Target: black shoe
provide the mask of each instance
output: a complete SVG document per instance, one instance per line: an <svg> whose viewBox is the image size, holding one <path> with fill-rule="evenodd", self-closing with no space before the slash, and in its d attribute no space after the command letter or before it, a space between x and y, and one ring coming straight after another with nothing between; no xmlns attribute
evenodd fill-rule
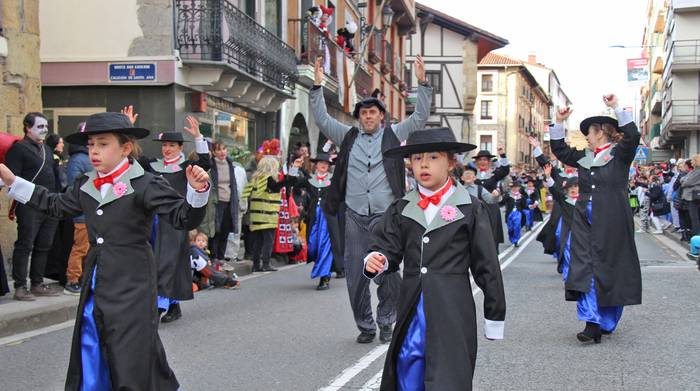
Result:
<svg viewBox="0 0 700 391"><path fill-rule="evenodd" d="M173 322L181 318L183 316L182 315L179 303L178 304L174 304L170 306L168 311L161 319L161 323L168 323Z"/></svg>
<svg viewBox="0 0 700 391"><path fill-rule="evenodd" d="M380 326L380 336L379 338L381 343L390 343L392 339L393 329L391 325L382 325L384 326Z"/></svg>
<svg viewBox="0 0 700 391"><path fill-rule="evenodd" d="M341 279L345 278L346 275L344 271L340 271L342 272L337 272L335 276L336 279Z"/></svg>
<svg viewBox="0 0 700 391"><path fill-rule="evenodd" d="M610 335L614 332L613 331L609 331L602 329L601 330L601 334L604 335Z"/></svg>
<svg viewBox="0 0 700 391"><path fill-rule="evenodd" d="M263 266L262 271L265 272L273 272L278 271L278 269L273 267L270 265L265 265L267 266Z"/></svg>
<svg viewBox="0 0 700 391"><path fill-rule="evenodd" d="M329 284L330 278L328 277L322 277L319 282L319 284L316 289L316 290L320 291L329 289Z"/></svg>
<svg viewBox="0 0 700 391"><path fill-rule="evenodd" d="M259 266L254 265L252 271L254 273L258 272L262 272L264 270Z"/></svg>
<svg viewBox="0 0 700 391"><path fill-rule="evenodd" d="M577 334L577 338L580 342L584 343L588 343L593 342L597 344L601 342L601 330L599 325L595 323L587 322L585 329L581 332Z"/></svg>
<svg viewBox="0 0 700 391"><path fill-rule="evenodd" d="M362 344L366 344L370 343L374 341L376 335L375 333L371 333L361 332L358 336L356 340L356 342Z"/></svg>

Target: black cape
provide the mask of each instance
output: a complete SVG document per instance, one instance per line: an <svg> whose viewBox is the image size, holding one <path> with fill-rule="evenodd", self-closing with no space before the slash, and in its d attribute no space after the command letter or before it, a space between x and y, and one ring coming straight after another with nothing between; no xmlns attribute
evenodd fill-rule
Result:
<svg viewBox="0 0 700 391"><path fill-rule="evenodd" d="M400 263L405 262L397 310L397 321L385 364L381 390L392 391L396 389L396 360L414 313L421 292L423 292L426 321L426 351L425 386L428 391L447 391L470 390L477 353L477 332L475 308L469 274L471 272L476 283L484 291L484 315L486 319L502 322L505 318L506 303L500 267L484 205L459 184L456 191L444 204L457 209L457 217L452 221L443 220L439 212L428 226L423 211L417 204L419 197L415 191L392 203L373 233L369 250L381 252L387 257L389 264L388 272L398 272Z"/></svg>
<svg viewBox="0 0 700 391"><path fill-rule="evenodd" d="M600 153L598 159L594 159L593 151L587 150L577 150L570 147L562 140L551 140L552 151L562 162L578 168L579 195L572 221L571 265L566 287L567 291L582 292L589 292L592 277L594 278L599 306L619 306L641 304L642 296L641 270L635 242L633 217L628 198L628 178L630 165L634 159L640 136L635 124L632 122L621 127L623 138L619 143ZM588 199L592 200L592 224L589 224L587 216Z"/></svg>
<svg viewBox="0 0 700 391"><path fill-rule="evenodd" d="M154 251L158 266L158 295L166 298L180 300L193 300L192 274L189 256L189 238L187 230L177 229L168 220L158 217L158 221L154 246ZM206 171L210 169L210 158L208 154L198 154L198 161L183 160L180 164L164 166L162 159L152 160L147 162L145 169L155 175L163 177L181 196L185 197L187 189L187 179L184 170L190 165L198 165ZM211 191L216 191L213 187Z"/></svg>
<svg viewBox="0 0 700 391"><path fill-rule="evenodd" d="M104 200L92 184L95 175L94 171L82 177L63 194L51 193L41 186L36 187L28 205L59 219L85 214L90 246L85 265L83 282L92 281L93 270L97 273L94 294L94 314L103 353L109 367L112 389L137 390L177 390L179 385L167 362L164 349L158 334L158 314L156 306L157 269L149 241L153 220L156 213L179 230L195 229L204 217L205 208L193 208L165 180L143 171L139 164L134 164L119 181L126 184L127 191L122 197L110 192ZM83 283L74 331L65 390L80 391L82 378L81 337L82 316L90 284Z"/></svg>

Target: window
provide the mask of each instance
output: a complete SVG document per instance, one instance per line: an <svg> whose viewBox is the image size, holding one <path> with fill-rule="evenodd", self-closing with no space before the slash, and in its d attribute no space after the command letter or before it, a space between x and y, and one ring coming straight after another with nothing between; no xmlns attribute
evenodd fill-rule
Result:
<svg viewBox="0 0 700 391"><path fill-rule="evenodd" d="M493 75L482 75L481 80L481 91L484 92L492 92L493 90Z"/></svg>
<svg viewBox="0 0 700 391"><path fill-rule="evenodd" d="M492 106L492 101L488 100L482 100L481 103L481 116L480 116L482 120L489 120L493 119L492 115L492 111L491 104Z"/></svg>
<svg viewBox="0 0 700 391"><path fill-rule="evenodd" d="M442 80L442 75L441 71L426 71L426 78L428 82L433 89L434 95L441 94Z"/></svg>
<svg viewBox="0 0 700 391"><path fill-rule="evenodd" d="M481 135L480 138L479 142L479 146L480 150L485 150L489 151L493 150L493 136L489 135Z"/></svg>

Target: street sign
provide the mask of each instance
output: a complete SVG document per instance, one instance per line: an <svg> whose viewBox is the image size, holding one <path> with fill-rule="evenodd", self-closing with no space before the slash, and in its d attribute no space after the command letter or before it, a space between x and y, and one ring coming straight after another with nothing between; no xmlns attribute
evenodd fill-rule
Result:
<svg viewBox="0 0 700 391"><path fill-rule="evenodd" d="M635 157L635 160L640 161L647 161L648 159L649 153L649 149L648 147L638 146Z"/></svg>
<svg viewBox="0 0 700 391"><path fill-rule="evenodd" d="M126 64L122 63L120 64L109 64L109 81L114 82L148 82L156 80L156 64L154 63Z"/></svg>

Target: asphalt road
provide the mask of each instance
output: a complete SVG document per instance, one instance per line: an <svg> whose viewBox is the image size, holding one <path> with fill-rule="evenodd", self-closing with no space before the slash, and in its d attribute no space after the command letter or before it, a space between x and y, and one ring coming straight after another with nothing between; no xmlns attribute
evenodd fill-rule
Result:
<svg viewBox="0 0 700 391"><path fill-rule="evenodd" d="M576 318L575 304L563 300L562 283L552 260L543 255L539 242L525 240L520 249L508 249L502 257L508 307L505 340L491 342L481 338L474 387L478 390L700 390L700 339L698 335L700 316L700 273L671 245L663 244L645 233L637 237L644 278L644 305L626 308L618 330L599 345L580 346L574 335L584 327ZM351 314L344 280L333 280L329 291L315 292L315 281L309 280L310 266L304 265L246 279L240 291L214 290L198 293L194 301L183 304L184 316L180 321L162 326L160 331L170 363L185 390L377 390L387 345L374 344L360 345L354 342L357 332ZM61 390L65 377L72 327L0 346L0 390ZM478 292L475 296L480 312L482 297Z"/></svg>

